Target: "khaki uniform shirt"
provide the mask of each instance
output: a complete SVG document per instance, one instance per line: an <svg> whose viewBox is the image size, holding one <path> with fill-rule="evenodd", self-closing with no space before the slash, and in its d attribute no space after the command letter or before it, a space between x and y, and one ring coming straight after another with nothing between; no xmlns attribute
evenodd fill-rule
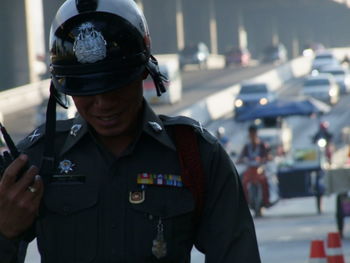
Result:
<svg viewBox="0 0 350 263"><path fill-rule="evenodd" d="M195 121L184 117L176 117L156 116L145 101L142 123L138 137L118 159L98 142L82 118L57 122L55 142L55 173L43 176L45 188L40 215L34 224L32 239L36 236L43 263L69 263L166 262L181 263L190 262L190 253L193 245L206 255L206 263L260 263L253 221L244 198L239 177L232 162L218 141ZM195 226L194 214L195 203L191 192L181 182L181 170L177 153L171 134L171 127L178 124L191 125L196 132L198 139L205 179L205 196L203 212L198 222ZM21 150L30 155L31 164L40 165L44 142L44 128L40 127L19 144ZM160 254L154 253L154 242L160 238L165 246ZM12 250L5 249L4 240L0 241L0 259Z"/></svg>

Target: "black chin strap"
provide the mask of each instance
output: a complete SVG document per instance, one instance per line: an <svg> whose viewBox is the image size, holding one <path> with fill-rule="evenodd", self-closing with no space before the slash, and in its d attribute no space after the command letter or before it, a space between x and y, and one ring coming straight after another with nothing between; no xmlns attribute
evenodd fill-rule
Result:
<svg viewBox="0 0 350 263"><path fill-rule="evenodd" d="M50 95L49 99L46 114L45 135L45 139L44 150L40 170L41 173L46 174L51 172L54 168L55 162L54 158L55 154L55 150L54 139L56 127L56 109L57 93L54 86L53 82L51 80L50 89Z"/></svg>
<svg viewBox="0 0 350 263"><path fill-rule="evenodd" d="M169 81L166 76L161 73L159 69L158 63L156 59L156 58L151 55L150 54L150 58L146 65L146 67L153 80L157 92L157 96L161 96L161 94L166 92L166 89L164 83L166 83Z"/></svg>

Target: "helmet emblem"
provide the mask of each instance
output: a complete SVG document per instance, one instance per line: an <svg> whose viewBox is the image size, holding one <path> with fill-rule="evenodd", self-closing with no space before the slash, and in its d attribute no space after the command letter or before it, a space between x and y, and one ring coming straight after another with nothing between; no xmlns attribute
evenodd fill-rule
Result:
<svg viewBox="0 0 350 263"><path fill-rule="evenodd" d="M79 28L79 33L74 42L73 50L77 59L81 63L93 63L100 60L104 59L106 56L106 42L101 32L96 31L93 24L89 22L82 24Z"/></svg>

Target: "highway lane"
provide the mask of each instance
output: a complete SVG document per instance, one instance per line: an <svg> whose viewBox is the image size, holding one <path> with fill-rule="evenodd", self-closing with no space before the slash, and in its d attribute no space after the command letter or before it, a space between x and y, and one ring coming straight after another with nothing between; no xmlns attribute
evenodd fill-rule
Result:
<svg viewBox="0 0 350 263"><path fill-rule="evenodd" d="M195 102L217 92L240 82L261 74L276 67L268 63L257 66L244 68L240 67L234 67L221 69L217 69L198 71L187 71L182 74L183 86L183 98L179 103L172 105L153 105L154 110L159 114L166 114L171 115L189 106Z"/></svg>

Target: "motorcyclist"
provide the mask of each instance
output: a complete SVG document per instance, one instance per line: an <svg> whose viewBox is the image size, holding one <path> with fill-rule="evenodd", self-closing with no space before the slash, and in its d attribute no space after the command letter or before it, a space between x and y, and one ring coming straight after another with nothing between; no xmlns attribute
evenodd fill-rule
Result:
<svg viewBox="0 0 350 263"><path fill-rule="evenodd" d="M319 128L317 132L313 135L312 140L314 144L317 144L322 147L323 145L325 148L325 152L327 160L329 163L330 164L332 163L333 143L332 144L333 135L329 130L329 123L326 121L321 121L319 125ZM319 140L323 140L321 139L325 140L324 145L321 144L323 143Z"/></svg>
<svg viewBox="0 0 350 263"><path fill-rule="evenodd" d="M265 164L272 159L269 146L259 138L258 133L258 127L255 125L250 125L248 129L249 138L249 142L244 146L239 157L237 161L239 163L244 163L248 165L247 169L245 171L242 176L242 180L243 186L248 202L249 202L248 189L248 184L253 181L257 181L262 187L263 206L267 207L270 205L269 198L269 194L268 183L266 175L263 166ZM254 216L261 216L261 211Z"/></svg>

